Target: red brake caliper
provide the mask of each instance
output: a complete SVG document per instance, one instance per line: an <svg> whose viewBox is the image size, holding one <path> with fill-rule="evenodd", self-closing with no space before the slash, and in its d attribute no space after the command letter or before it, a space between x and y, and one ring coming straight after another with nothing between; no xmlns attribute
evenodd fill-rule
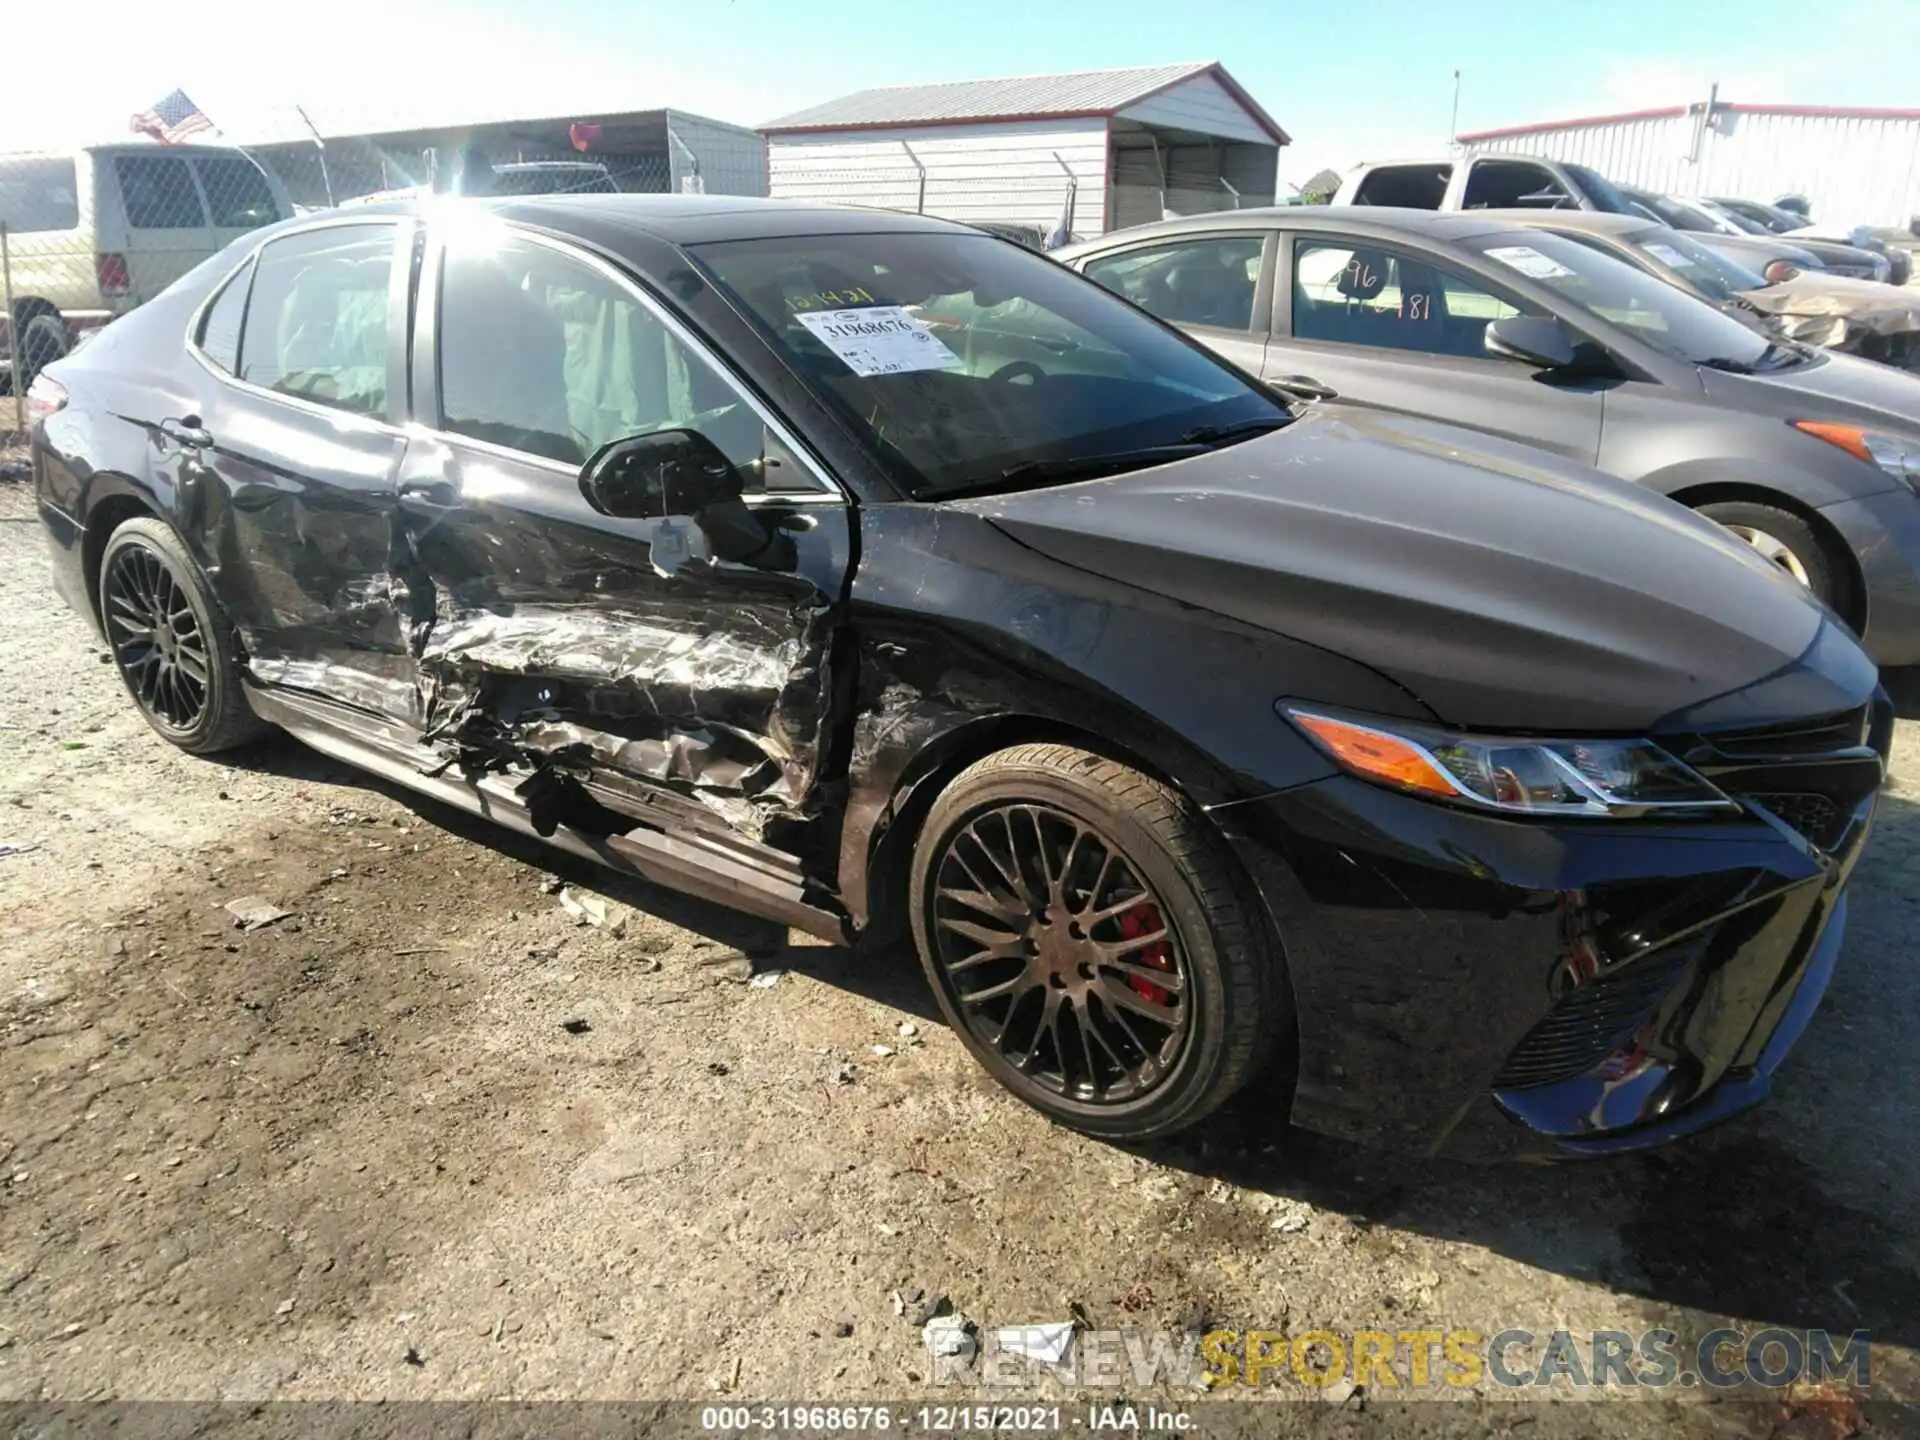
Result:
<svg viewBox="0 0 1920 1440"><path fill-rule="evenodd" d="M1144 901L1121 914L1117 919L1124 939L1135 939L1159 932L1164 928L1160 913L1154 904ZM1132 958L1135 962L1170 971L1175 968L1169 943L1164 939L1133 954ZM1140 976L1132 975L1128 977L1128 985L1151 1003L1166 1005L1170 997L1167 990Z"/></svg>

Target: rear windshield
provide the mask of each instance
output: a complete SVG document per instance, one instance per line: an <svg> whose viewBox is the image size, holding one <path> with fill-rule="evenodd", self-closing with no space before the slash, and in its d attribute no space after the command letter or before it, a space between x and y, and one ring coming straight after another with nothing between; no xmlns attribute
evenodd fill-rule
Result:
<svg viewBox="0 0 1920 1440"><path fill-rule="evenodd" d="M0 157L0 220L12 233L74 230L79 226L78 194L75 163L71 158L51 157L19 158Z"/></svg>
<svg viewBox="0 0 1920 1440"><path fill-rule="evenodd" d="M1354 196L1354 204L1438 210L1444 200L1451 173L1451 165L1418 164L1378 167L1364 177Z"/></svg>
<svg viewBox="0 0 1920 1440"><path fill-rule="evenodd" d="M1675 272L1704 293L1717 300L1727 301L1744 292L1764 288L1767 282L1763 278L1709 247L1680 232L1662 228L1639 231L1625 237L1626 243L1649 255L1658 264Z"/></svg>
<svg viewBox="0 0 1920 1440"><path fill-rule="evenodd" d="M789 237L702 245L692 250L728 295L760 325L791 368L856 432L909 493L924 499L1030 483L1008 470L1190 442L1196 430L1286 422L1286 408L1216 359L1109 292L1048 259L984 235L955 232Z"/></svg>

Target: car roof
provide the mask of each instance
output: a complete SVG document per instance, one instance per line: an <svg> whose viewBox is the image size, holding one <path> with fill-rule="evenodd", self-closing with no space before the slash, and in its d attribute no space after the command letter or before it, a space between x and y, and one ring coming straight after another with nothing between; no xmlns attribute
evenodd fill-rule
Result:
<svg viewBox="0 0 1920 1440"><path fill-rule="evenodd" d="M1491 209L1475 212L1489 219L1511 224L1615 236L1655 229L1667 229L1663 222L1643 216L1569 209Z"/></svg>
<svg viewBox="0 0 1920 1440"><path fill-rule="evenodd" d="M1212 213L1127 228L1054 252L1055 258L1067 259L1122 243L1209 232L1254 229L1311 230L1332 228L1350 233L1380 237L1410 235L1445 244L1517 228L1511 217L1484 211L1440 211L1381 206L1310 206L1262 207Z"/></svg>
<svg viewBox="0 0 1920 1440"><path fill-rule="evenodd" d="M747 196L619 193L486 198L434 196L383 201L336 212L357 219L383 215L432 215L436 208L451 205L480 205L509 220L586 238L624 231L679 245L788 236L890 232L932 232L974 236L979 233L959 223L895 211L817 202L776 200ZM330 211L301 217L309 223Z"/></svg>

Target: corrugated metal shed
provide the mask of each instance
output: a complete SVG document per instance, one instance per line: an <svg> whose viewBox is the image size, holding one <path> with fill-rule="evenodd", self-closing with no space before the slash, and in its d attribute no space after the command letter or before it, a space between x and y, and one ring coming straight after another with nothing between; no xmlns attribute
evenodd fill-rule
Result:
<svg viewBox="0 0 1920 1440"><path fill-rule="evenodd" d="M775 197L832 201L910 210L976 223L993 222L1023 226L1037 239L1063 228L1076 238L1167 216L1272 203L1283 130L1217 62L1198 62L1135 69L892 87L862 91L788 115L767 124L769 190Z"/></svg>
<svg viewBox="0 0 1920 1440"><path fill-rule="evenodd" d="M1920 211L1920 110L1751 105L1721 102L1684 105L1465 133L1457 139L1470 152L1529 154L1589 166L1616 181L1668 193L1772 200L1788 192L1806 195L1816 218L1902 228Z"/></svg>
<svg viewBox="0 0 1920 1440"><path fill-rule="evenodd" d="M1255 117L1274 144L1289 143L1286 134L1216 62L1193 62L1163 66L873 88L855 92L768 122L760 127L763 134L1050 117L1113 116L1197 76L1209 76Z"/></svg>

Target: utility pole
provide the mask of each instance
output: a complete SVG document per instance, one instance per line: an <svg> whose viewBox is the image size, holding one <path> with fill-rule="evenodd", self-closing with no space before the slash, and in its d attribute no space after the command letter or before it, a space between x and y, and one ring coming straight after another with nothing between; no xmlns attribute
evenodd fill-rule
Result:
<svg viewBox="0 0 1920 1440"><path fill-rule="evenodd" d="M1449 147L1453 145L1458 134L1458 120L1462 71L1456 67L1453 71L1453 89L1452 110L1447 140Z"/></svg>

